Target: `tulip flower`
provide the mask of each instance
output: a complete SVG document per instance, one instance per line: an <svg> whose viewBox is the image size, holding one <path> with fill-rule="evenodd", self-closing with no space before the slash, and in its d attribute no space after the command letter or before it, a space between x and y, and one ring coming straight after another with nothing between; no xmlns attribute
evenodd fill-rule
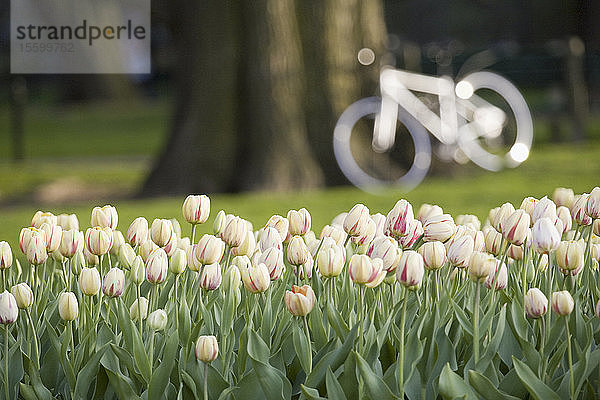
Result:
<svg viewBox="0 0 600 400"><path fill-rule="evenodd" d="M423 236L424 232L421 222L419 220L413 219L410 224L408 233L406 235L399 238L399 243L402 248L405 249L412 247L417 241L417 240Z"/></svg>
<svg viewBox="0 0 600 400"><path fill-rule="evenodd" d="M165 281L167 275L168 267L168 258L166 252L161 248L156 249L150 254L146 263L146 279L149 283L154 284L159 284Z"/></svg>
<svg viewBox="0 0 600 400"><path fill-rule="evenodd" d="M32 235L28 245L26 254L28 262L33 265L38 265L43 264L47 260L48 256L46 248L47 248L47 244L45 235L43 231L40 231L36 234Z"/></svg>
<svg viewBox="0 0 600 400"><path fill-rule="evenodd" d="M454 221L449 214L443 214L441 215L435 215L427 219L423 225L424 235L423 239L425 242L436 241L444 242L454 235L456 228Z"/></svg>
<svg viewBox="0 0 600 400"><path fill-rule="evenodd" d="M227 223L223 232L222 238L225 243L231 247L236 247L240 246L246 237L247 227L245 223L242 219L238 217L234 217Z"/></svg>
<svg viewBox="0 0 600 400"><path fill-rule="evenodd" d="M502 234L507 241L512 244L518 246L524 243L527 237L527 233L530 225L530 216L523 210L519 209L509 216L503 224Z"/></svg>
<svg viewBox="0 0 600 400"><path fill-rule="evenodd" d="M327 225L323 227L323 228L320 234L320 239L327 237L331 238L335 241L338 246L343 246L346 239L347 235L343 230L331 225Z"/></svg>
<svg viewBox="0 0 600 400"><path fill-rule="evenodd" d="M398 264L401 253L399 251L397 242L393 239L387 236L383 236L375 239L370 245L366 254L373 259L381 259L383 263L383 268L387 273L395 270Z"/></svg>
<svg viewBox="0 0 600 400"><path fill-rule="evenodd" d="M564 290L562 291L554 292L552 295L552 308L555 313L561 316L569 315L573 311L574 305L574 301L571 295L568 291Z"/></svg>
<svg viewBox="0 0 600 400"><path fill-rule="evenodd" d="M28 284L23 282L13 286L12 285L11 292L15 299L17 305L19 309L25 309L29 307L33 304L34 298L33 293L31 289Z"/></svg>
<svg viewBox="0 0 600 400"><path fill-rule="evenodd" d="M552 197L553 201L555 202L557 206L564 206L570 208L574 202L574 193L572 189L559 187L554 190Z"/></svg>
<svg viewBox="0 0 600 400"><path fill-rule="evenodd" d="M559 267L563 272L574 274L578 270L583 267L584 259L584 250L579 241L561 241L556 250L556 260Z"/></svg>
<svg viewBox="0 0 600 400"><path fill-rule="evenodd" d="M535 222L532 231L533 249L542 254L547 254L555 250L558 246L560 242L560 236L549 218L544 217Z"/></svg>
<svg viewBox="0 0 600 400"><path fill-rule="evenodd" d="M138 217L132 222L127 231L126 236L127 241L133 246L139 246L148 240L149 232L148 221L143 217Z"/></svg>
<svg viewBox="0 0 600 400"><path fill-rule="evenodd" d="M217 262L213 264L205 265L200 272L200 279L199 284L201 288L209 291L217 289L221 284L222 280L221 267Z"/></svg>
<svg viewBox="0 0 600 400"><path fill-rule="evenodd" d="M103 281L102 288L104 295L111 297L117 297L121 296L124 290L124 275L123 271L118 268L114 267L106 274Z"/></svg>
<svg viewBox="0 0 600 400"><path fill-rule="evenodd" d="M269 271L265 264L261 263L253 267L252 265L245 269L241 270L242 280L246 289L252 293L258 293L263 292L267 290L270 284L271 279L270 278Z"/></svg>
<svg viewBox="0 0 600 400"><path fill-rule="evenodd" d="M355 254L350 258L348 266L348 271L351 279L354 283L359 284L365 284L374 281L380 273L380 269L376 268L379 266L382 268L382 264L373 265L372 261L368 256L364 255Z"/></svg>
<svg viewBox="0 0 600 400"><path fill-rule="evenodd" d="M506 266L503 262L500 267L498 267L500 262L501 261L497 260L495 265L490 271L484 283L484 284L488 289L492 289L494 286L496 290L502 290L506 288L508 281L508 271ZM499 275L496 277L496 273Z"/></svg>
<svg viewBox="0 0 600 400"><path fill-rule="evenodd" d="M77 298L74 293L70 292L63 292L59 297L58 302L58 306L59 314L62 319L66 321L72 321L76 319L78 315L79 311Z"/></svg>
<svg viewBox="0 0 600 400"><path fill-rule="evenodd" d="M376 229L376 224L370 217L366 223L364 231L359 235L352 237L352 241L358 246L368 245L375 237Z"/></svg>
<svg viewBox="0 0 600 400"><path fill-rule="evenodd" d="M350 211L346 216L343 222L343 228L346 233L350 236L359 236L365 232L368 228L368 224L370 219L369 209L365 205L361 204L356 204Z"/></svg>
<svg viewBox="0 0 600 400"><path fill-rule="evenodd" d="M442 242L436 241L431 241L429 242L425 242L418 250L419 254L423 257L425 269L430 270L437 270L441 268L445 263L447 259L446 256L446 249Z"/></svg>
<svg viewBox="0 0 600 400"><path fill-rule="evenodd" d="M491 271L496 269L496 259L490 254L483 252L474 251L471 255L468 265L468 270L469 274L473 280L477 281L481 281L488 277Z"/></svg>
<svg viewBox="0 0 600 400"><path fill-rule="evenodd" d="M498 256L502 250L506 249L506 243L503 244L503 248L501 250L500 246L503 241L502 235L496 231L493 227L486 227L483 232L485 247L486 251L494 255Z"/></svg>
<svg viewBox="0 0 600 400"><path fill-rule="evenodd" d="M422 256L415 251L409 250L403 252L397 269L396 270L396 280L406 287L414 287L420 285L422 281L424 273L424 261Z"/></svg>
<svg viewBox="0 0 600 400"><path fill-rule="evenodd" d="M91 296L98 294L101 286L100 275L96 268L86 268L84 267L81 272L79 276L79 286L81 291L84 295Z"/></svg>
<svg viewBox="0 0 600 400"><path fill-rule="evenodd" d="M118 222L118 215L115 207L110 205L106 205L102 207L96 207L92 210L91 219L91 226L98 226L108 228L112 230L116 229Z"/></svg>
<svg viewBox="0 0 600 400"><path fill-rule="evenodd" d="M428 218L439 215L443 215L443 211L441 207L437 205L433 205L425 203L420 207L416 217L423 225Z"/></svg>
<svg viewBox="0 0 600 400"><path fill-rule="evenodd" d="M108 227L95 226L95 227L86 229L85 240L87 248L89 252L95 255L100 256L107 254L112 246L113 242L112 230Z"/></svg>
<svg viewBox="0 0 600 400"><path fill-rule="evenodd" d="M447 250L447 256L448 260L452 265L457 267L462 268L466 267L474 247L474 241L472 237L468 235L465 235L456 240Z"/></svg>
<svg viewBox="0 0 600 400"><path fill-rule="evenodd" d="M402 199L397 202L393 208L388 214L386 220L386 232L391 236L398 238L409 234L411 226L413 223L414 218L412 206L408 201Z"/></svg>
<svg viewBox="0 0 600 400"><path fill-rule="evenodd" d="M53 214L49 212L37 211L32 218L31 227L40 228L43 223L47 223L50 225L57 225L57 217Z"/></svg>
<svg viewBox="0 0 600 400"><path fill-rule="evenodd" d="M571 230L572 226L572 219L570 211L567 207L563 206L559 206L557 209L557 217L562 223L563 228L562 231L559 231L559 235L561 235Z"/></svg>
<svg viewBox="0 0 600 400"><path fill-rule="evenodd" d="M84 244L84 237L83 233L77 230L63 230L61 236L61 240L60 244L59 251L64 257L70 258L74 256L77 252L82 251Z"/></svg>
<svg viewBox="0 0 600 400"><path fill-rule="evenodd" d="M571 214L572 218L577 224L586 226L592 224L592 218L586 213L587 209L587 205L589 194L584 193L583 195L575 196L575 200L571 208Z"/></svg>
<svg viewBox="0 0 600 400"><path fill-rule="evenodd" d="M133 321L139 321L141 316L141 320L145 320L148 314L149 302L145 297L141 296L133 302L131 306L129 311L130 317Z"/></svg>
<svg viewBox="0 0 600 400"><path fill-rule="evenodd" d="M0 244L0 269L7 269L11 266L13 261L13 257L11 249L9 244L5 241L1 241Z"/></svg>
<svg viewBox="0 0 600 400"><path fill-rule="evenodd" d="M287 261L292 265L298 266L307 263L311 256L310 252L303 239L299 236L294 236L291 240L288 246L287 251Z"/></svg>
<svg viewBox="0 0 600 400"><path fill-rule="evenodd" d="M490 214L490 222L493 227L499 232L503 232L503 225L506 220L515 212L514 206L510 203L505 203L497 209L498 210Z"/></svg>
<svg viewBox="0 0 600 400"><path fill-rule="evenodd" d="M597 219L600 218L600 187L595 187L590 193L587 200L586 207L586 214L593 219Z"/></svg>
<svg viewBox="0 0 600 400"><path fill-rule="evenodd" d="M247 255L252 255L256 247L256 242L255 237L252 231L247 230L244 238L241 244L237 247L232 248L232 252L234 256Z"/></svg>
<svg viewBox="0 0 600 400"><path fill-rule="evenodd" d="M258 262L264 264L268 269L271 281L279 279L285 268L283 257L283 252L275 247L271 247L264 252L259 255Z"/></svg>
<svg viewBox="0 0 600 400"><path fill-rule="evenodd" d="M212 235L205 234L200 240L197 246L194 251L194 255L200 264L212 264L220 261L223 255L224 251L224 244L222 240Z"/></svg>
<svg viewBox="0 0 600 400"><path fill-rule="evenodd" d="M280 236L281 242L285 241L288 235L289 227L289 223L288 219L283 217L279 215L272 215L267 222L264 228L271 227L275 228L278 232Z"/></svg>
<svg viewBox="0 0 600 400"><path fill-rule="evenodd" d="M59 249L61 243L62 233L62 228L57 225L50 225L47 223L43 223L40 227L41 230L44 231L46 239L46 252L51 253Z"/></svg>
<svg viewBox="0 0 600 400"><path fill-rule="evenodd" d="M61 227L63 230L72 230L79 231L79 222L77 216L74 214L59 214L57 217L57 225Z"/></svg>
<svg viewBox="0 0 600 400"><path fill-rule="evenodd" d="M165 329L168 319L166 312L161 309L159 309L152 312L147 318L147 323L149 328L153 331L160 331Z"/></svg>
<svg viewBox="0 0 600 400"><path fill-rule="evenodd" d="M320 274L324 277L329 278L339 276L342 270L344 263L344 250L339 246L335 245L325 249L321 249L317 256L317 267Z"/></svg>
<svg viewBox="0 0 600 400"><path fill-rule="evenodd" d="M528 317L534 319L538 318L542 316L546 313L548 306L548 300L544 294L537 288L530 288L527 292L525 296L524 302L525 312Z"/></svg>
<svg viewBox="0 0 600 400"><path fill-rule="evenodd" d="M149 233L150 233L150 238L157 246L162 247L166 246L172 239L176 235L171 221L167 219L155 219L152 223Z"/></svg>
<svg viewBox="0 0 600 400"><path fill-rule="evenodd" d="M184 201L182 208L182 212L185 220L189 223L193 225L206 223L210 213L210 198L205 195L188 195Z"/></svg>
<svg viewBox="0 0 600 400"><path fill-rule="evenodd" d="M311 226L311 216L306 208L302 208L299 210L290 210L287 215L287 217L289 224L289 234L292 236L299 235L301 236L305 234L310 230Z"/></svg>
<svg viewBox="0 0 600 400"><path fill-rule="evenodd" d="M169 269L173 274L178 275L182 274L185 270L187 265L187 259L186 252L181 249L176 249L171 259L169 265Z"/></svg>
<svg viewBox="0 0 600 400"><path fill-rule="evenodd" d="M295 316L306 316L313 308L316 300L314 292L310 285L304 285L300 287L292 284L292 290L287 290L284 297L284 301L287 308L290 313Z"/></svg>

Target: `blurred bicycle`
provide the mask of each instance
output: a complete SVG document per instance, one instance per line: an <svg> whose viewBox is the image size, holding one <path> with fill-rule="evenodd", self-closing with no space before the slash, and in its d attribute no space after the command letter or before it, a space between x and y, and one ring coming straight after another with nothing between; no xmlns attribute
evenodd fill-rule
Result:
<svg viewBox="0 0 600 400"><path fill-rule="evenodd" d="M364 98L350 105L341 115L334 130L334 153L341 170L354 185L370 192L383 186L396 185L407 191L414 188L425 178L431 164L432 150L428 132L432 134L439 143L442 153L451 155L454 160L461 162L471 161L486 170L497 171L505 167L516 167L527 159L532 144L533 126L530 111L522 95L514 85L498 74L488 71L478 71L467 74L456 83L447 76L437 77L386 67L380 73L381 97Z"/></svg>

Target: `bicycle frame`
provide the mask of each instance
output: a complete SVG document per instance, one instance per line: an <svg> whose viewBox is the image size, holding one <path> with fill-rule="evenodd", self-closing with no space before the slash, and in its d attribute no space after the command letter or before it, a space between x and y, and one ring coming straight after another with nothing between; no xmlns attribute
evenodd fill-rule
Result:
<svg viewBox="0 0 600 400"><path fill-rule="evenodd" d="M475 122L466 122L474 120L475 110L480 109L488 109L487 116L493 120L480 124L478 131L483 130L484 135L492 136L504 122L505 116L503 111L475 95L467 87L463 98L456 96L454 81L448 77L435 77L390 68L383 70L380 76L380 84L382 96L382 102L381 111L376 117L372 146L375 151L384 152L390 149L394 144L398 105L402 107L416 119L443 144L452 145L457 143L459 139L459 116L466 121L460 124L460 131L472 133L470 129ZM439 116L420 100L412 91L427 93L437 95L439 99L440 109Z"/></svg>

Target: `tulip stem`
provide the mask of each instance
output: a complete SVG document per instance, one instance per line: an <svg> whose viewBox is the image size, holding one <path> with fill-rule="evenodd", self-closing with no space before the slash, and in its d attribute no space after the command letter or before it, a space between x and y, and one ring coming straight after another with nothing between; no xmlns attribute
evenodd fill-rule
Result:
<svg viewBox="0 0 600 400"><path fill-rule="evenodd" d="M545 321L543 317L539 319L540 323L540 354L542 362L542 368L540 376L540 378L544 383L545 381L545 377L547 365L547 360L544 356L545 348Z"/></svg>
<svg viewBox="0 0 600 400"><path fill-rule="evenodd" d="M151 372L150 376L152 376L153 367L154 361L154 338L156 330L152 329L150 337L149 346L149 354L150 368L150 372Z"/></svg>
<svg viewBox="0 0 600 400"><path fill-rule="evenodd" d="M208 388L207 381L208 367L208 363L204 363L204 389L204 400L208 400L208 395L207 386Z"/></svg>
<svg viewBox="0 0 600 400"><path fill-rule="evenodd" d="M34 357L35 364L38 370L40 370L39 355L39 350L37 332L34 324L32 320L31 315L29 308L26 308L26 312L29 323L31 325L34 343L35 359Z"/></svg>
<svg viewBox="0 0 600 400"><path fill-rule="evenodd" d="M364 285L360 284L358 290L359 288L359 305L358 312L359 334L359 352L362 356L363 346L363 342L364 320Z"/></svg>
<svg viewBox="0 0 600 400"><path fill-rule="evenodd" d="M138 322L140 334L140 338L141 338L143 334L143 330L142 320L143 320L141 311L140 292L140 285L136 285L136 294L137 298L138 314Z"/></svg>
<svg viewBox="0 0 600 400"><path fill-rule="evenodd" d="M480 288L481 284L479 279L476 284L476 290L474 299L473 312L473 347L475 366L477 365L479 358L479 318Z"/></svg>
<svg viewBox="0 0 600 400"><path fill-rule="evenodd" d="M402 313L400 327L400 343L399 354L398 377L397 376L398 381L400 396L399 396L402 400L404 397L404 345L406 313L407 307L408 297L409 291L404 288L404 296L402 308Z"/></svg>
<svg viewBox="0 0 600 400"><path fill-rule="evenodd" d="M572 357L571 338L569 330L568 315L564 318L567 336L567 345L569 369L570 395L570 399L575 399L575 393L573 367Z"/></svg>
<svg viewBox="0 0 600 400"><path fill-rule="evenodd" d="M9 371L8 367L9 351L9 346L8 342L9 338L9 327L8 325L4 325L5 330L4 351L4 359L5 385L5 397L7 400L10 399L9 386Z"/></svg>

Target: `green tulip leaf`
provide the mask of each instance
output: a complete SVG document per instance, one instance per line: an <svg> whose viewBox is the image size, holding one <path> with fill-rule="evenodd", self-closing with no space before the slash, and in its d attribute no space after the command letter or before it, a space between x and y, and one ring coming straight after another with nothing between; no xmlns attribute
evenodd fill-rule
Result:
<svg viewBox="0 0 600 400"><path fill-rule="evenodd" d="M468 400L478 400L478 397L471 387L461 377L451 370L450 365L447 363L443 368L439 378L439 391L444 399L449 400L460 398Z"/></svg>
<svg viewBox="0 0 600 400"><path fill-rule="evenodd" d="M469 382L474 389L484 398L487 400L519 400L519 398L512 396L501 391L497 388L493 384L489 379L480 373L473 370L469 370L468 375Z"/></svg>
<svg viewBox="0 0 600 400"><path fill-rule="evenodd" d="M357 352L353 351L356 361L357 369L363 379L367 391L372 399L385 400L397 399L398 398L385 383L382 378L375 374L368 364Z"/></svg>
<svg viewBox="0 0 600 400"><path fill-rule="evenodd" d="M517 374L524 385L532 396L537 400L560 400L560 397L538 378L529 367L523 362L513 357L513 364Z"/></svg>

